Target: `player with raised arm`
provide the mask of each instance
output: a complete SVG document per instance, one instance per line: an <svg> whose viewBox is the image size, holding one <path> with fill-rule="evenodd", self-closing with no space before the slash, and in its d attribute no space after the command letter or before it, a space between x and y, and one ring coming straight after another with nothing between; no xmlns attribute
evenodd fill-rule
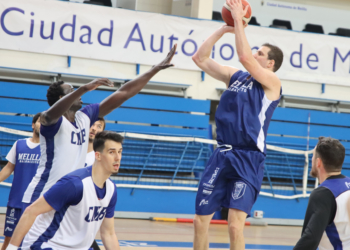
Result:
<svg viewBox="0 0 350 250"><path fill-rule="evenodd" d="M235 28L224 25L207 38L193 57L194 62L204 71L216 79L226 84L227 90L223 93L215 115L218 146L208 162L198 189L196 201L196 213L194 221L194 250L200 250L209 249L208 232L210 221L214 213L222 207L229 208L228 218L230 242L230 249L243 250L245 246L243 232L246 217L250 215L251 209L258 196L263 178L267 130L273 113L279 102L281 95L281 82L275 73L281 66L283 59L283 52L277 47L266 43L253 55L245 34L242 19L248 8L243 9L241 0L226 0L227 5L231 8L231 13L235 24ZM233 67L221 65L210 58L211 52L214 45L225 33L234 33L237 54L240 62L248 72L244 72Z"/></svg>
<svg viewBox="0 0 350 250"><path fill-rule="evenodd" d="M13 172L14 175L8 201L4 229L4 234L5 238L1 250L5 250L9 243L23 211L22 197L27 187L35 174L39 164L40 154L40 140L39 136L40 126L40 112L32 118L32 125L33 133L31 138L21 139L16 141L7 155L6 158L8 162L0 173L0 182L6 180Z"/></svg>
<svg viewBox="0 0 350 250"><path fill-rule="evenodd" d="M39 249L52 249L59 250L72 249L85 250L89 249L99 229L102 241L106 250L118 250L120 249L117 237L114 228L114 212L117 199L117 189L115 185L109 178L112 174L118 173L122 156L122 145L123 137L115 132L108 131L104 131L96 135L93 145L96 159L93 166L79 169L63 177L55 184L42 196L26 209L19 222L7 250L17 250L22 241L22 250Z"/></svg>
<svg viewBox="0 0 350 250"><path fill-rule="evenodd" d="M150 79L161 70L174 66L170 63L176 51L176 44L171 50L163 61L153 67L147 72L133 80L130 81L109 96L100 103L88 105L81 110L82 104L81 96L87 92L94 90L100 86L108 86L112 87L113 83L107 79L97 79L85 85L80 87L76 90L69 84L62 82L53 83L48 90L47 95L48 102L51 107L41 114L41 143L40 143L42 154L39 166L37 172L25 193L23 198L23 202L29 205L37 199L43 194L63 176L79 168L83 168L85 163L88 147L89 132L90 126L98 120L98 117L103 117L123 104L127 100L140 92Z"/></svg>

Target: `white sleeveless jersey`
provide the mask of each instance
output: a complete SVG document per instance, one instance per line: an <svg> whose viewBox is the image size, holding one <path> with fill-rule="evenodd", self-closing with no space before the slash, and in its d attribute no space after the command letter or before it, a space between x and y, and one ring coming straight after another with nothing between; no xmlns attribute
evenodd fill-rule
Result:
<svg viewBox="0 0 350 250"><path fill-rule="evenodd" d="M350 177L345 178L337 179L330 179L325 181L320 185L329 189L334 195L337 207L335 217L332 223L328 225L321 239L319 246L319 250L350 250Z"/></svg>
<svg viewBox="0 0 350 250"><path fill-rule="evenodd" d="M48 190L51 187L63 176L77 169L84 167L88 146L90 124L94 123L98 116L98 104L93 104L85 107L76 113L75 118L75 124L73 124L63 116L60 119L57 124L46 127L41 125L40 134L41 159L36 173L24 194L22 202L27 203L32 203Z"/></svg>
<svg viewBox="0 0 350 250"><path fill-rule="evenodd" d="M91 177L91 172L85 168L74 172L77 173L84 173L79 176L83 185L83 193L81 201L77 205L67 206L64 207L58 211L54 210L44 214L39 215L36 219L33 225L23 240L22 246L21 250L40 249L65 250L71 249L80 250L88 250L92 244L106 214L107 209L116 190L114 183L108 178L106 182L106 193L103 199L99 200L97 196L94 184Z"/></svg>

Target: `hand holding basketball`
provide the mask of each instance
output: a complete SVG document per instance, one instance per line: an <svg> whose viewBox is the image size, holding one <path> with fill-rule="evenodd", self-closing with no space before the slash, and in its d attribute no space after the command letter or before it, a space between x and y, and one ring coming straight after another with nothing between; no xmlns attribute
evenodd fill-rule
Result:
<svg viewBox="0 0 350 250"><path fill-rule="evenodd" d="M233 26L234 28L235 22L234 20L242 20L243 24L243 25L247 25L251 19L252 13L250 5L246 0L226 0L226 2L223 7L222 10L222 14L223 20L228 24L226 25Z"/></svg>

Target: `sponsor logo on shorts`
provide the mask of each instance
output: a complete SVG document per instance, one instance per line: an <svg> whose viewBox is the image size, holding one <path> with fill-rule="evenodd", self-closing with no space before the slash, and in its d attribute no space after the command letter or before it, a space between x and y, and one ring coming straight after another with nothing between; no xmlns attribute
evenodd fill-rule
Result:
<svg viewBox="0 0 350 250"><path fill-rule="evenodd" d="M208 203L208 201L204 199L202 199L202 200L199 205L199 206L203 205L207 205Z"/></svg>
<svg viewBox="0 0 350 250"><path fill-rule="evenodd" d="M5 231L12 231L14 230L9 227L6 227Z"/></svg>
<svg viewBox="0 0 350 250"><path fill-rule="evenodd" d="M11 224L15 224L15 222L13 221L7 220L6 223Z"/></svg>
<svg viewBox="0 0 350 250"><path fill-rule="evenodd" d="M209 195L213 192L205 189L203 190L203 194L208 195Z"/></svg>
<svg viewBox="0 0 350 250"><path fill-rule="evenodd" d="M203 185L209 188L213 189L215 186L210 184L204 183L203 184Z"/></svg>
<svg viewBox="0 0 350 250"><path fill-rule="evenodd" d="M236 182L235 185L235 189L233 193L232 192L232 197L235 201L236 200L240 198L244 195L246 188L246 184L242 182Z"/></svg>
<svg viewBox="0 0 350 250"><path fill-rule="evenodd" d="M346 188L350 188L350 182L345 182L345 185L348 187Z"/></svg>
<svg viewBox="0 0 350 250"><path fill-rule="evenodd" d="M221 169L217 167L214 172L211 178L208 182L210 184L212 184L217 176L217 175L219 171Z"/></svg>
<svg viewBox="0 0 350 250"><path fill-rule="evenodd" d="M13 209L12 207L9 217L14 217L15 211L14 207Z"/></svg>

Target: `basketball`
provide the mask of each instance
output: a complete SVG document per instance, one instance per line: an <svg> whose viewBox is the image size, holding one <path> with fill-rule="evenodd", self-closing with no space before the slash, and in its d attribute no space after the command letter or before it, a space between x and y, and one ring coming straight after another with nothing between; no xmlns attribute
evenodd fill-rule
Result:
<svg viewBox="0 0 350 250"><path fill-rule="evenodd" d="M225 2L223 7L222 10L222 17L224 21L225 21L227 25L234 27L234 21L231 14L231 9ZM242 0L243 10L248 4L248 10L246 14L243 18L242 21L243 21L243 25L248 24L252 16L252 12L251 7L248 1L244 0Z"/></svg>

